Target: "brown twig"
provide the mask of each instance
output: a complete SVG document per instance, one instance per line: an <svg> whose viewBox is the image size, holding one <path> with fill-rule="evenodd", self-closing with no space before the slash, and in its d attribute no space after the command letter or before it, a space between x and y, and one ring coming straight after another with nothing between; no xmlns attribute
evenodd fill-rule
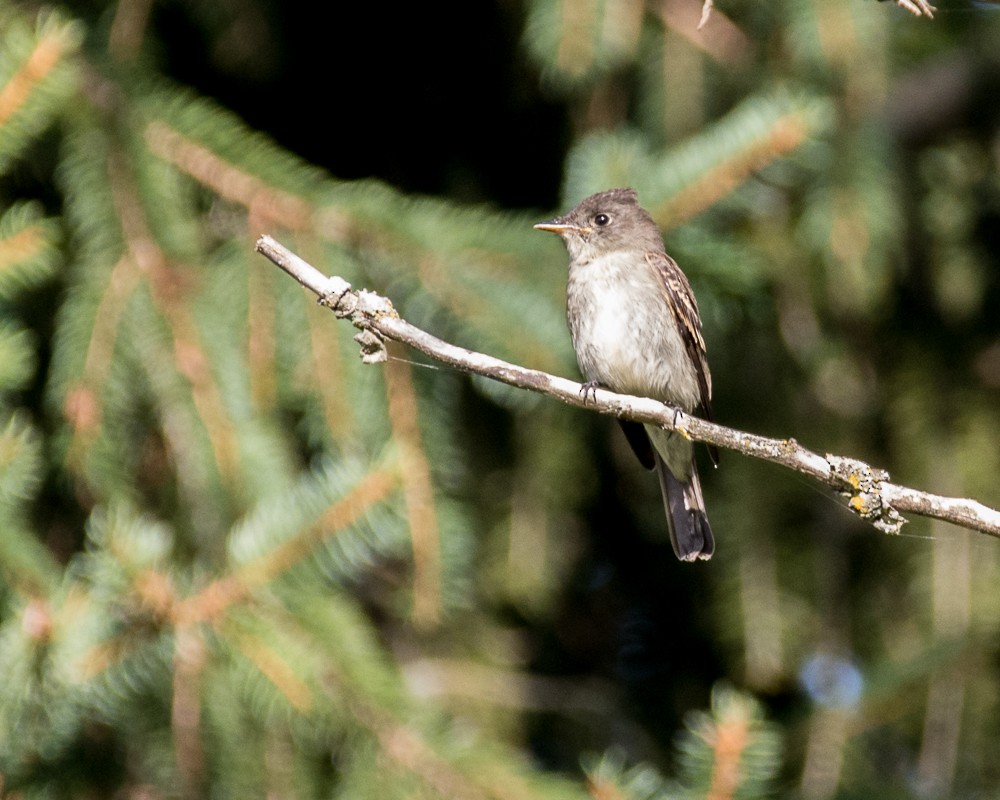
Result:
<svg viewBox="0 0 1000 800"><path fill-rule="evenodd" d="M401 319L388 299L367 290L355 290L341 277L328 277L268 236L261 236L255 249L314 293L341 318L348 318L361 332L355 338L361 346L362 358L367 364L386 361L385 338L404 343L434 359L469 373L478 374L513 386L549 395L566 403L613 416L659 425L686 437L787 467L828 485L848 497L848 507L884 533L898 533L905 521L900 512L908 512L949 522L1000 538L1000 512L973 500L940 496L892 483L887 472L851 458L818 454L799 445L794 439L774 439L729 428L696 417L652 399L618 394L600 388L584 397L581 384L537 370L529 369L445 342Z"/></svg>

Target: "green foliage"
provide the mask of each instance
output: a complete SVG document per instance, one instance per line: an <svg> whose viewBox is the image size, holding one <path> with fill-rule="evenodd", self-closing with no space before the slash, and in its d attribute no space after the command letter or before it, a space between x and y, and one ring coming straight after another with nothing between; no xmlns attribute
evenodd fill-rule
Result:
<svg viewBox="0 0 1000 800"><path fill-rule="evenodd" d="M940 526L913 522L914 536L883 541L811 487L734 456L704 482L720 552L703 569L659 559L660 499L603 419L441 367L396 347L384 367L361 364L352 330L252 252L253 237L267 231L331 274L387 294L403 317L454 343L554 373L575 374L563 309L565 256L555 241L530 231L537 214L407 195L375 180L343 181L324 174L215 103L156 74L157 30L138 30L134 54L121 42L130 4L110 4L93 27L0 0L0 785L16 796L623 798L733 798L899 794L970 797L1000 779L992 754L996 711L997 550ZM903 482L997 504L1000 366L996 306L997 133L964 126L917 131L891 98L915 61L956 47L975 66L999 44L973 17L914 21L886 2L717 2L708 26L695 34L672 2L526 0L520 60L535 66L543 90L566 101L570 123L562 208L611 185L634 185L694 283L705 324L720 420L886 465ZM838 665L858 682L850 703L830 703L843 676L833 670L795 692L805 663ZM230 11L206 5L194 14L220 41ZM350 123L336 90L321 99ZM772 714L756 698L781 698Z"/></svg>
<svg viewBox="0 0 1000 800"><path fill-rule="evenodd" d="M779 771L782 752L780 736L774 725L764 720L762 710L753 699L720 684L713 692L711 714L695 711L687 722L688 729L678 745L682 755L682 780L691 796L711 796L713 792L722 796L737 798L767 797L774 793L774 779Z"/></svg>
<svg viewBox="0 0 1000 800"><path fill-rule="evenodd" d="M827 101L800 93L779 90L755 95L688 140L663 152L650 152L645 147L646 138L643 132L632 131L595 134L582 140L568 156L566 190L568 197L582 197L608 186L633 185L658 221L671 227L702 211L738 187L749 175L762 169L828 128L831 111ZM738 196L726 202L738 202Z"/></svg>
<svg viewBox="0 0 1000 800"><path fill-rule="evenodd" d="M3 53L0 57L0 83L4 88L0 110L0 173L6 171L13 160L20 156L39 134L47 128L71 100L77 88L78 75L74 58L79 47L81 36L80 28L51 13L42 14L34 26L9 3L5 2L0 7L0 27L4 31Z"/></svg>
<svg viewBox="0 0 1000 800"><path fill-rule="evenodd" d="M526 40L529 51L542 68L543 77L561 89L590 84L632 60L636 54L642 28L643 4L625 0L604 0L577 6L564 0L539 0L528 5Z"/></svg>
<svg viewBox="0 0 1000 800"><path fill-rule="evenodd" d="M16 203L6 210L0 218L0 301L8 302L23 290L40 285L53 276L59 262L58 254L59 230L54 220L44 219L38 205L33 203Z"/></svg>
<svg viewBox="0 0 1000 800"><path fill-rule="evenodd" d="M679 787L670 785L655 769L647 765L629 766L621 753L611 751L588 764L585 759L584 766L591 789L591 794L598 797L619 797L625 800L665 800L681 796L682 791Z"/></svg>
<svg viewBox="0 0 1000 800"><path fill-rule="evenodd" d="M58 579L59 568L50 554L31 529L26 513L30 502L36 496L43 469L43 454L39 437L21 413L9 415L0 436L0 528L5 533L0 538L0 562L3 582L27 594L51 588Z"/></svg>
<svg viewBox="0 0 1000 800"><path fill-rule="evenodd" d="M593 797L619 797L623 800L686 800L690 798L758 798L774 796L782 754L781 737L776 725L765 720L759 703L721 683L713 690L710 712L692 712L686 722L687 728L679 737L677 743L679 774L677 782L668 781L649 765L629 765L621 753L613 751L584 764Z"/></svg>
<svg viewBox="0 0 1000 800"><path fill-rule="evenodd" d="M7 393L23 389L33 377L36 366L36 351L31 333L6 323L0 330L0 389Z"/></svg>

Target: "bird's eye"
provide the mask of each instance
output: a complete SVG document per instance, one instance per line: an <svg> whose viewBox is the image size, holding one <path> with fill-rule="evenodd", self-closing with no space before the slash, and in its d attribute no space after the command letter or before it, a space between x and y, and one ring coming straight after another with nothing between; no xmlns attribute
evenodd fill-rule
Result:
<svg viewBox="0 0 1000 800"><path fill-rule="evenodd" d="M602 227L607 225L610 223L611 219L609 215L603 213L599 213L594 218L594 222L596 226Z"/></svg>

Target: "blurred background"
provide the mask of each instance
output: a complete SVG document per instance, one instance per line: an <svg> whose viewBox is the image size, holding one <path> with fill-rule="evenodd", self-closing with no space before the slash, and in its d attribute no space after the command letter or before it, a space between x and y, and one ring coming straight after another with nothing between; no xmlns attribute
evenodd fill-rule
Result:
<svg viewBox="0 0 1000 800"><path fill-rule="evenodd" d="M566 256L559 242L530 226L605 187L634 186L693 284L704 321L718 422L883 466L903 485L1000 504L1000 5L968 0L940 0L933 19L875 0L719 0L701 31L701 0L507 0L379 5L230 0L119 0L49 4L0 0L0 786L9 797L668 798L985 798L1000 786L1000 542L918 517L891 537L858 520L833 493L789 471L724 452L717 471L698 455L718 552L709 563L679 564L671 554L656 478L640 469L612 420L458 373L397 346L384 366L362 366L351 330L252 250L255 237L267 232L328 273L387 294L405 318L449 341L549 372L578 377L563 314Z"/></svg>

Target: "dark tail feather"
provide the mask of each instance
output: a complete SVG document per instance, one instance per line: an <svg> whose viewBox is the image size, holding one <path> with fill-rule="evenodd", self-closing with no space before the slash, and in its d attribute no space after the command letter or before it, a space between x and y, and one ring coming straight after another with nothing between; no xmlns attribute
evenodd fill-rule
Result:
<svg viewBox="0 0 1000 800"><path fill-rule="evenodd" d="M658 453L656 453L656 466L663 496L671 542L678 559L685 561L693 561L697 559L709 559L714 551L714 537L706 515L698 476L693 464L690 478L686 483L679 480L673 475Z"/></svg>
<svg viewBox="0 0 1000 800"><path fill-rule="evenodd" d="M643 425L634 421L619 419L619 424L624 433L629 444L641 463L646 469L651 470L655 467L654 449L649 437Z"/></svg>

